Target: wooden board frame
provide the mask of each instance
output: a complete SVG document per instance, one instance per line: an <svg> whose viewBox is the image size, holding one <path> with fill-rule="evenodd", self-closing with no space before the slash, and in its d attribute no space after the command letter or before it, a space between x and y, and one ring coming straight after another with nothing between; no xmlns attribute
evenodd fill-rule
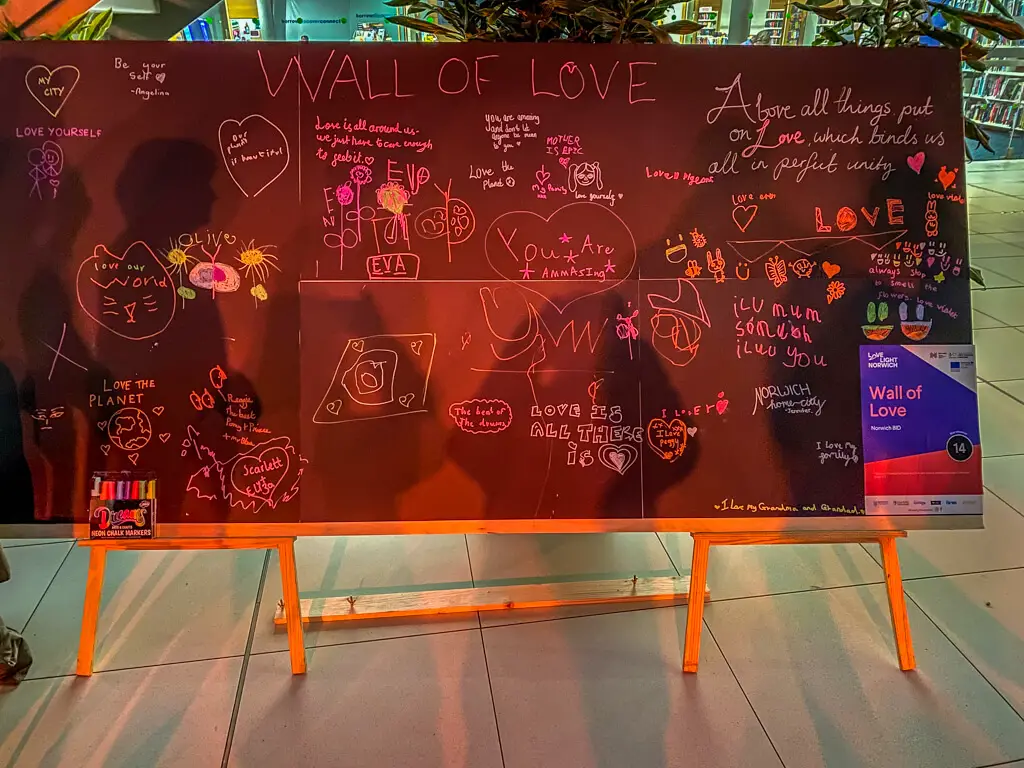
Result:
<svg viewBox="0 0 1024 768"><path fill-rule="evenodd" d="M850 535L882 531L894 521L890 518L857 515L844 517L736 518L674 518L537 520L533 519L503 520L400 521L337 523L305 522L283 523L156 523L155 539L204 538L268 538L318 536L516 533L604 533L615 532L760 533L846 532ZM0 538L89 538L89 525L76 523L35 523L15 525L0 525ZM934 516L908 515L900 518L898 527L890 527L891 531L932 530L967 530L984 528L983 516L979 514Z"/></svg>
<svg viewBox="0 0 1024 768"><path fill-rule="evenodd" d="M906 531L878 531L855 534L834 531L811 533L694 533L690 582L691 598L688 608L683 660L683 673L696 673L698 668L703 620L703 601L694 599L705 589L710 547L716 545L829 544L848 543L876 543L880 545L888 599L900 670L909 671L916 667L899 564L896 538L906 537Z"/></svg>
<svg viewBox="0 0 1024 768"><path fill-rule="evenodd" d="M294 550L294 537L281 538L193 538L134 540L83 540L78 542L78 546L89 548L90 554L76 671L77 676L91 676L106 560L108 551L167 550L275 549L279 555L284 601L293 616L298 616L299 604L296 564ZM287 621L289 648L292 673L298 675L307 672L301 620Z"/></svg>

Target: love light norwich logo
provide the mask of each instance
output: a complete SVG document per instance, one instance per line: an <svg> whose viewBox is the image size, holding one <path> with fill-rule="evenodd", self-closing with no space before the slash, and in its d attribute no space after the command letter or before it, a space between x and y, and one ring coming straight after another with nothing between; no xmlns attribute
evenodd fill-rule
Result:
<svg viewBox="0 0 1024 768"><path fill-rule="evenodd" d="M69 65L59 66L52 70L44 65L37 65L30 68L26 73L25 80L27 89L32 96L52 117L56 118L64 106L80 79L80 72L76 67Z"/></svg>

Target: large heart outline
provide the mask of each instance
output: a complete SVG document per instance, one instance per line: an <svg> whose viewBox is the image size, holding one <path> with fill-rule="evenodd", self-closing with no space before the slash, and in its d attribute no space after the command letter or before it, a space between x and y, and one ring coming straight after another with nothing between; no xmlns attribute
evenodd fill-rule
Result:
<svg viewBox="0 0 1024 768"><path fill-rule="evenodd" d="M26 72L25 79L26 86L30 94L52 117L56 118L64 106L80 80L80 72L77 67L70 65L62 65L51 70L47 66L40 64L32 67ZM38 95L33 88L33 72L40 70L46 73L47 85L52 80L54 75L62 71L69 71L74 73L74 79L67 88L67 92L61 97L55 109L51 109L44 100L45 96ZM39 85L39 78L34 82Z"/></svg>
<svg viewBox="0 0 1024 768"><path fill-rule="evenodd" d="M745 233L747 229L753 221L757 214L759 207L755 204L750 205L737 205L732 212L732 217L734 222L740 231ZM738 211L744 214L749 214L744 223L741 223L742 214L739 219L737 216Z"/></svg>
<svg viewBox="0 0 1024 768"><path fill-rule="evenodd" d="M224 120L218 128L218 142L225 167L232 180L243 194L247 197L255 197L276 181L287 169L290 163L290 147L286 135L280 128L267 118L259 114L251 114L239 121L231 118ZM251 194L246 190L236 177L228 160L223 133L226 126L233 124L241 129L246 122L255 119L262 120L280 135L284 145L285 153L283 166L274 176L255 192Z"/></svg>
<svg viewBox="0 0 1024 768"><path fill-rule="evenodd" d="M626 472L637 460L640 452L632 445L627 443L617 444L605 443L600 446L597 452L597 457L604 466L617 472L620 476L624 476Z"/></svg>
<svg viewBox="0 0 1024 768"><path fill-rule="evenodd" d="M273 495L290 468L290 464L287 451L282 446L273 446L264 450L257 456L248 455L239 457L231 471L230 480L232 487L239 493L259 501L273 504ZM268 454L272 457L278 454L282 457L282 466L276 469L257 473L248 476L244 475L244 467L261 464L267 461ZM250 492L248 484L243 482L247 476L254 479L257 475L266 480L270 487L261 494Z"/></svg>
<svg viewBox="0 0 1024 768"><path fill-rule="evenodd" d="M507 212L497 217L490 225L484 239L485 255L492 270L502 279L525 289L545 300L561 314L570 306L578 301L609 291L623 283L633 271L637 262L637 248L635 238L626 222L609 208L589 201L580 201L563 205L546 217L532 211L516 210ZM596 209L614 218L628 235L631 249L631 260L627 267L623 265L622 276L617 279L596 283L602 288L584 293L562 305L531 286L531 281L543 284L541 280L534 281L509 278L496 266L492 257L490 244L492 234L503 219L514 216L529 216L540 220L546 227L560 214L568 209L582 206ZM578 280L575 285L580 286L588 284L587 280ZM503 239L498 235L499 242Z"/></svg>

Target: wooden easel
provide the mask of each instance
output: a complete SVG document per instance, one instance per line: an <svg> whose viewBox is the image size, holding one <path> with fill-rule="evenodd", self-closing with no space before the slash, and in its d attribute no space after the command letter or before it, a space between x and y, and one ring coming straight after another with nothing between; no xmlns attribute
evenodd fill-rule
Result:
<svg viewBox="0 0 1024 768"><path fill-rule="evenodd" d="M573 605L652 601L678 603L699 599L700 591L695 591L689 576L640 578L634 576L630 579L523 585L307 599L299 601L302 623L326 623L357 620L519 609L562 607ZM276 625L286 624L294 614L291 607L283 601L278 604L274 619ZM709 599L710 595L705 582L702 599Z"/></svg>
<svg viewBox="0 0 1024 768"><path fill-rule="evenodd" d="M139 540L80 540L77 545L90 548L90 555L76 672L77 676L91 676L107 552L111 550L191 550L234 549L278 549L284 598L283 600L293 618L299 616L299 602L294 545L295 537L277 537L273 538L178 538ZM292 673L297 675L307 672L301 621L296 619L287 622L288 639Z"/></svg>
<svg viewBox="0 0 1024 768"><path fill-rule="evenodd" d="M914 656L898 558L896 539L906 536L906 531L850 532L693 533L693 550L690 580L690 596L684 645L683 673L697 673L702 627L703 601L694 599L705 589L710 545L828 544L847 543L876 543L880 545L891 617L900 669L904 671L914 670L916 664Z"/></svg>

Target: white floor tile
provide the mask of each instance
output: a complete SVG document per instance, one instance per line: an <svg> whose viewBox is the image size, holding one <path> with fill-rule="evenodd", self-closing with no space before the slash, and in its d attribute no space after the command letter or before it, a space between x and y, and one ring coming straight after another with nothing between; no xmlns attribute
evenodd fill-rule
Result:
<svg viewBox="0 0 1024 768"><path fill-rule="evenodd" d="M94 670L102 670L205 659L244 654L265 556L264 550L240 551L110 552L107 557L102 606L98 626ZM69 555L24 632L36 659L29 676L33 678L69 674L74 670L82 612L89 551L76 547Z"/></svg>
<svg viewBox="0 0 1024 768"><path fill-rule="evenodd" d="M677 571L655 533L612 533L606 534L487 535L472 535L468 537L475 584L481 586L580 581L638 577L675 576ZM634 603L615 603L532 610L489 611L479 614L484 627L574 616L586 616L617 611L630 611L642 607Z"/></svg>
<svg viewBox="0 0 1024 768"><path fill-rule="evenodd" d="M1003 275L1019 284L1024 282L1024 259L1016 257L1000 257L994 258L986 259L983 264L979 264L983 271L986 281L986 285L993 281L988 280L989 276ZM997 287L993 282L992 287Z"/></svg>
<svg viewBox="0 0 1024 768"><path fill-rule="evenodd" d="M980 329L975 331L974 336L977 353L978 375L986 381L1016 380L1024 378L1024 334L1016 329L1009 328Z"/></svg>
<svg viewBox="0 0 1024 768"><path fill-rule="evenodd" d="M1024 718L1024 614L1021 610L1021 596L1024 592L1024 569L930 579L908 583L905 590L1010 703Z"/></svg>
<svg viewBox="0 0 1024 768"><path fill-rule="evenodd" d="M1024 287L1020 288L1006 288L991 290L977 291L972 296L972 303L974 307L986 314L1012 326L1024 326Z"/></svg>
<svg viewBox="0 0 1024 768"><path fill-rule="evenodd" d="M296 560L301 598L341 596L386 592L407 592L431 589L451 589L472 587L465 537L461 535L405 536L304 537L296 540ZM306 626L304 640L307 647L332 645L479 627L476 613L461 615L358 621ZM275 550L271 556L253 643L254 653L287 649L287 635L284 629L273 626L275 608L282 595L279 561Z"/></svg>
<svg viewBox="0 0 1024 768"><path fill-rule="evenodd" d="M979 383L978 388L982 446L982 452L984 457L994 457L1020 454L1024 453L1024 405L990 384Z"/></svg>
<svg viewBox="0 0 1024 768"><path fill-rule="evenodd" d="M977 263L977 265L982 271L982 276L985 282L984 287L972 282L972 290L977 291L987 291L996 289L1021 287L1021 283L1017 280L990 268L989 264L997 259L988 259ZM1011 261L1017 261L1013 257L1009 257ZM1024 260L1021 260L1023 266ZM973 297L978 294L972 294Z"/></svg>
<svg viewBox="0 0 1024 768"><path fill-rule="evenodd" d="M709 556L708 583L712 601L880 582L885 580L881 569L859 545L826 545L816 546L786 545L764 546L730 546L712 547ZM692 538L689 534L663 533L661 537L677 568L684 574L690 571L692 552Z"/></svg>
<svg viewBox="0 0 1024 768"><path fill-rule="evenodd" d="M71 548L72 543L57 543L5 550L5 555L11 567L11 580L0 585L0 615L7 626L16 631L21 632L36 608Z"/></svg>
<svg viewBox="0 0 1024 768"><path fill-rule="evenodd" d="M1024 256L1024 249L1015 244L1009 243L990 235L981 235L971 234L969 244L969 253L972 264L977 260L986 260L990 258ZM977 264L983 268L985 264Z"/></svg>
<svg viewBox="0 0 1024 768"><path fill-rule="evenodd" d="M974 330L991 328L1006 327L1006 324L975 310L972 315L973 321L973 326Z"/></svg>
<svg viewBox="0 0 1024 768"><path fill-rule="evenodd" d="M650 610L484 630L484 639L506 768L561 768L565 766L594 766L600 768L667 768L755 766L762 768L782 766L712 638L705 629L701 650L700 673L695 676L680 673L686 608L663 608Z"/></svg>
<svg viewBox="0 0 1024 768"><path fill-rule="evenodd" d="M0 696L0 765L16 768L43 766L50 768L113 768L201 766L219 766L223 752L241 665L239 658L108 672L85 679L65 678L27 681Z"/></svg>
<svg viewBox="0 0 1024 768"><path fill-rule="evenodd" d="M983 475L985 486L1019 513L1024 514L1024 456L983 459Z"/></svg>
<svg viewBox="0 0 1024 768"><path fill-rule="evenodd" d="M501 768L502 764L480 632L476 630L342 646L319 647L309 653L309 672L302 680L291 676L287 652L257 655L249 661L230 758L230 766L262 768L266 766L437 768Z"/></svg>
<svg viewBox="0 0 1024 768"><path fill-rule="evenodd" d="M706 610L706 621L787 768L884 768L920 766L931 768L962 768L1018 759L1024 754L1024 722L914 604L908 606L918 668L912 674L899 671L884 587L874 585L710 604Z"/></svg>
<svg viewBox="0 0 1024 768"><path fill-rule="evenodd" d="M1005 233L1015 233L1024 231L1024 214L1004 214L992 213L990 214L974 214L969 217L968 224L970 231L982 234Z"/></svg>
<svg viewBox="0 0 1024 768"><path fill-rule="evenodd" d="M898 541L898 546L902 576L906 579L968 573L1005 568L1024 567L1024 517L990 493L986 493L984 515L985 528L980 530L924 531L911 531L906 538ZM881 559L877 546L869 545L865 547L880 565Z"/></svg>

